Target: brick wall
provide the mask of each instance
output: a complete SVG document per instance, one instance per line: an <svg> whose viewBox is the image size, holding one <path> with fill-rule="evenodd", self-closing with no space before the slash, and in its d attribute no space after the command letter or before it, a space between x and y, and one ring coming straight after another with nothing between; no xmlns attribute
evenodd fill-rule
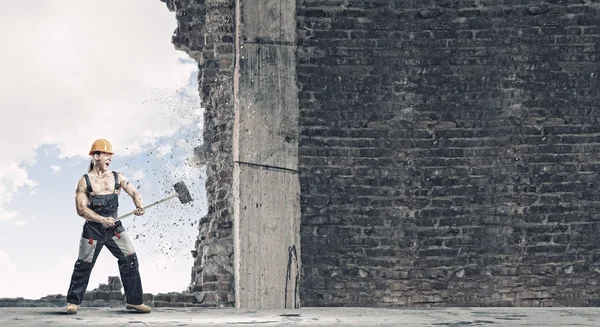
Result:
<svg viewBox="0 0 600 327"><path fill-rule="evenodd" d="M190 291L197 295L200 303L212 303L229 306L234 303L233 278L233 241L231 233L233 224L231 195L232 177L232 152L233 114L234 24L234 0L160 0L166 3L168 8L176 13L178 27L175 31L172 41L176 49L184 51L199 63L199 89L204 108L204 145L196 150L196 154L203 160L206 167L206 189L208 201L208 214L200 219L199 235L192 253L195 260L192 269Z"/></svg>
<svg viewBox="0 0 600 327"><path fill-rule="evenodd" d="M600 167L600 104L599 66L600 5L591 1L452 0L438 1L406 0L297 0L298 75L301 122L300 154L302 194L302 273L301 294L302 306L598 306L600 208L598 174Z"/></svg>

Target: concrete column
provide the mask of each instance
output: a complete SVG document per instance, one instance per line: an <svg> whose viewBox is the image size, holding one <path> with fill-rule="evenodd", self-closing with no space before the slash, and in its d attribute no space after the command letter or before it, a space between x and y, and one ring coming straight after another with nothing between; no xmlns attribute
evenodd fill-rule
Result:
<svg viewBox="0 0 600 327"><path fill-rule="evenodd" d="M234 257L236 308L299 308L298 280L300 269L300 191L298 171L298 118L299 114L296 78L296 16L296 0L236 0L236 68L234 80L235 114L233 149L234 164L233 183L234 209Z"/></svg>

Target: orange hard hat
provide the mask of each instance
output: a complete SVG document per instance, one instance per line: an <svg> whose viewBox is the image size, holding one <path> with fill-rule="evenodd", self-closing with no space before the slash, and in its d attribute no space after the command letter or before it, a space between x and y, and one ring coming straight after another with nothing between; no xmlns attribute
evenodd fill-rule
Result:
<svg viewBox="0 0 600 327"><path fill-rule="evenodd" d="M92 145L89 155L91 155L95 152L102 152L106 153L113 154L113 149L111 144L108 140L104 139L97 139Z"/></svg>

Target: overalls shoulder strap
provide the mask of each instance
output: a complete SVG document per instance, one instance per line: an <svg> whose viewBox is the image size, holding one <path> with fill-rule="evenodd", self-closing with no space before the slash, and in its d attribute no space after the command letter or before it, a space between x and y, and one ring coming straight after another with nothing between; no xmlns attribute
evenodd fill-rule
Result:
<svg viewBox="0 0 600 327"><path fill-rule="evenodd" d="M83 176L85 179L87 187L87 192L88 194L93 193L93 189L92 189L90 180L88 174L84 174Z"/></svg>
<svg viewBox="0 0 600 327"><path fill-rule="evenodd" d="M113 173L115 180L114 192L118 192L117 191L120 187L118 176L118 173L114 171L113 172Z"/></svg>

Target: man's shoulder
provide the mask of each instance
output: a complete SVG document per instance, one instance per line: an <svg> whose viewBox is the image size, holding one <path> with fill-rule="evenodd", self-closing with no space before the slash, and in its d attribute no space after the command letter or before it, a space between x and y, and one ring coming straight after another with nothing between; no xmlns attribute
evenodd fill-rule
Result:
<svg viewBox="0 0 600 327"><path fill-rule="evenodd" d="M77 190L80 191L80 190L85 192L87 193L88 182L87 182L86 178L85 178L87 174L83 174L78 180L77 185Z"/></svg>
<svg viewBox="0 0 600 327"><path fill-rule="evenodd" d="M127 181L127 179L124 173L115 171L116 174L119 180L119 182L120 184L126 181Z"/></svg>

